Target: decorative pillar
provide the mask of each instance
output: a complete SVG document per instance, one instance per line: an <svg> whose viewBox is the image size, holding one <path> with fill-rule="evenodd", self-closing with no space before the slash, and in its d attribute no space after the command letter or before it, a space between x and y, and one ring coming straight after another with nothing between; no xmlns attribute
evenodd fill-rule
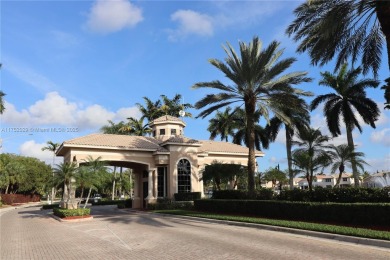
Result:
<svg viewBox="0 0 390 260"><path fill-rule="evenodd" d="M156 198L153 195L153 175L154 169L150 170L148 170L148 196L146 198L147 203L154 203L156 202Z"/></svg>
<svg viewBox="0 0 390 260"><path fill-rule="evenodd" d="M134 176L134 195L132 203L132 208L141 208L140 193L139 195L140 190L139 185L140 187L140 175L139 173L135 173Z"/></svg>

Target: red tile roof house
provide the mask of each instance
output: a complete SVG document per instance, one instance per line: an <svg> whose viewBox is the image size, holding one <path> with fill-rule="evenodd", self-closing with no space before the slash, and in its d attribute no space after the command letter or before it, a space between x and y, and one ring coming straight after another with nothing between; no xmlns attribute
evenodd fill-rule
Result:
<svg viewBox="0 0 390 260"><path fill-rule="evenodd" d="M73 139L63 142L57 152L57 156L64 156L64 162L76 161L81 164L89 155L94 158L101 157L108 165L129 168L133 169L135 178L133 208L140 208L145 207L146 203L155 203L158 197L173 198L175 193L188 192L201 192L203 197L203 183L200 179L202 171L206 165L210 164L214 161L247 165L248 159L248 148L231 143L205 140L196 140L184 136L184 129L186 125L181 119L167 115L156 119L150 124L154 137L104 134L93 134ZM255 157L265 156L261 151L256 151Z"/></svg>

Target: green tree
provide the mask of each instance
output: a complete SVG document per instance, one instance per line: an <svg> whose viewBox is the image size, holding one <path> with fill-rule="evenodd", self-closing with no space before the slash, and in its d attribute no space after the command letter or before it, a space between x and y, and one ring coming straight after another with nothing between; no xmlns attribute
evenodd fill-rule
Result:
<svg viewBox="0 0 390 260"><path fill-rule="evenodd" d="M149 124L144 124L144 119L142 118L138 120L138 119L131 117L127 119L130 121L123 127L120 129L118 130L120 131L131 135L140 136L144 136L151 133L152 130L151 129L149 126Z"/></svg>
<svg viewBox="0 0 390 260"><path fill-rule="evenodd" d="M206 165L204 170L202 172L202 176L201 180L204 181L205 186L212 185L214 190L221 190L223 185L230 189L234 189L237 187L239 180L242 176L246 175L246 169L242 165L236 164L225 164L217 161L213 161L211 165Z"/></svg>
<svg viewBox="0 0 390 260"><path fill-rule="evenodd" d="M234 135L234 128L236 127L236 123L231 113L231 107L226 107L225 111L221 112L219 111L218 110L213 118L209 120L209 125L207 129L210 133L210 140L214 140L219 134L221 141L224 140L228 143L228 137Z"/></svg>
<svg viewBox="0 0 390 260"><path fill-rule="evenodd" d="M279 186L279 188L281 191L283 184L287 183L288 178L287 180L286 172L281 171L278 167L272 168L272 167L270 168L264 172L263 179L268 182L270 182L272 183L272 187L276 187L277 183Z"/></svg>
<svg viewBox="0 0 390 260"><path fill-rule="evenodd" d="M297 135L298 140L291 142L299 147L292 152L292 160L295 165L301 169L303 169L309 184L309 189L312 190L311 184L312 184L314 173L317 170L321 167L325 167L329 165L331 161L331 153L329 152L333 147L332 145L326 144L329 140L329 136L323 136L320 130L311 128L305 128L298 132Z"/></svg>
<svg viewBox="0 0 390 260"><path fill-rule="evenodd" d="M53 168L55 163L56 152L58 149L60 145L59 143L55 143L51 141L47 141L47 146L44 147L40 150L44 151L47 150L53 153L53 157L52 166ZM55 189L53 185L51 195L51 204L53 204L53 202L55 194ZM53 180L54 178L54 171L52 174Z"/></svg>
<svg viewBox="0 0 390 260"><path fill-rule="evenodd" d="M336 69L340 68L345 61L350 57L354 64L360 56L364 74L371 70L376 77L380 66L381 60L382 49L387 47L388 65L390 70L390 1L366 0L335 0L331 1L325 0L307 0L294 10L296 18L288 28L286 32L290 35L294 35L294 40L300 42L297 52L308 52L314 65L318 64L323 65L329 62L336 56ZM390 89L390 81L386 87ZM386 96L388 104L390 101L388 96Z"/></svg>
<svg viewBox="0 0 390 260"><path fill-rule="evenodd" d="M194 107L189 103L182 103L182 96L179 94L175 94L175 96L171 99L164 95L161 95L161 97L163 104L160 109L160 110L164 111L162 115L170 115L176 117L180 117L180 111L183 111ZM187 111L184 116L187 117L192 117L192 114Z"/></svg>
<svg viewBox="0 0 390 260"><path fill-rule="evenodd" d="M77 171L77 166L75 162L64 162L66 163L61 163L56 165L54 169L55 176L54 179L54 183L58 185L63 183L63 193L62 198L65 199L65 195L66 193L68 197L68 199L70 195L73 187L72 188L72 183L73 179L75 179Z"/></svg>
<svg viewBox="0 0 390 260"><path fill-rule="evenodd" d="M233 134L233 138L232 143L241 145L243 143L248 147L249 143L249 139L247 134L247 125L246 114L243 109L237 109L234 114L235 127L235 131ZM270 141L269 134L266 129L256 122L260 122L261 114L259 110L254 113L254 120L255 122L254 126L255 144L255 148L260 151L263 150L260 148L268 149Z"/></svg>
<svg viewBox="0 0 390 260"><path fill-rule="evenodd" d="M286 150L288 166L289 185L290 189L294 189L294 180L293 182L294 175L294 171L292 167L292 144L293 138L296 132L308 127L309 127L310 123L310 117L307 105L305 101L298 97L297 98L301 103L302 110L296 110L289 107L285 107L284 110L285 114L289 116L290 120L290 124L287 124L281 120L279 118L275 117L271 119L270 124L267 125L266 130L269 134L270 141L275 141L280 129L284 126L285 130L286 146Z"/></svg>
<svg viewBox="0 0 390 260"><path fill-rule="evenodd" d="M125 135L129 135L127 134L129 133L120 131L120 129L121 129L127 125L122 121L121 121L117 123L112 122L114 121L108 120L108 125L105 125L100 128L100 131L104 133L104 134L108 134Z"/></svg>
<svg viewBox="0 0 390 260"><path fill-rule="evenodd" d="M362 129L356 115L360 115L364 122L374 128L375 128L375 122L378 118L380 113L377 104L366 96L365 89L369 87L377 87L379 83L378 81L371 79L365 79L359 80L357 79L361 72L360 68L347 70L347 64L344 64L340 69L337 75L334 75L329 72L321 73L323 79L318 83L322 86L330 87L336 92L317 96L311 103L310 108L312 110L316 109L318 105L325 102L324 113L330 133L334 136L337 136L341 134L340 125L340 117L342 116L346 129L347 138L348 144L351 149L355 149L352 133L355 127L362 133ZM359 178L356 166L352 161L352 168L355 184L355 186L359 186Z"/></svg>
<svg viewBox="0 0 390 260"><path fill-rule="evenodd" d="M102 158L100 156L95 159L91 156L89 155L84 161L86 169L85 177L87 177L83 180L85 181L84 185L89 189L86 201L84 207L85 208L89 200L91 193L92 189L96 189L96 185L99 183L100 177L102 174L106 174L107 170L105 166L105 162L101 161Z"/></svg>
<svg viewBox="0 0 390 260"><path fill-rule="evenodd" d="M162 101L158 100L155 102L151 101L149 98L145 97L143 97L143 98L145 102L145 106L139 103L136 104L142 115L141 119L145 119L145 118L149 121L147 122L151 122L162 115L161 112L160 107L161 109L161 102Z"/></svg>
<svg viewBox="0 0 390 260"><path fill-rule="evenodd" d="M253 192L255 188L255 184L254 177L256 164L255 153L255 114L258 109L267 119L270 111L283 120L289 121L287 117L280 108L285 104L300 110L293 94L297 91L291 86L305 82L309 82L310 78L306 77L307 72L299 72L284 74L282 73L295 62L295 58L290 58L279 60L284 51L279 49L279 43L274 41L262 51L262 44L258 37L254 37L250 43L240 42L240 57L229 43L224 49L227 55L225 62L215 59L210 59L209 62L223 73L226 77L232 81L233 85L226 85L219 81L203 82L196 83L192 88L210 88L222 91L221 93L213 94L209 94L197 102L195 106L198 110L210 106L201 112L198 116L204 118L219 109L237 102L241 103L244 107L246 115L246 122L249 152L248 157L248 187L249 191Z"/></svg>
<svg viewBox="0 0 390 260"><path fill-rule="evenodd" d="M339 176L336 183L335 187L339 186L341 178L346 166L352 168L352 164L355 163L356 166L363 172L364 172L364 165L367 164L363 159L362 156L363 158L365 153L353 151L355 150L350 148L348 144L342 144L335 147L333 152L332 155L332 167L331 169L332 173L335 173L337 169L339 172Z"/></svg>

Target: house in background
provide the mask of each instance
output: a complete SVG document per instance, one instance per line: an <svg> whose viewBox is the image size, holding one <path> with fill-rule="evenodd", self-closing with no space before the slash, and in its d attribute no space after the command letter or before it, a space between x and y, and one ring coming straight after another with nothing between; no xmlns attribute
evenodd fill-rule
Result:
<svg viewBox="0 0 390 260"><path fill-rule="evenodd" d="M184 129L186 125L181 119L167 115L156 119L150 123L154 137L120 135L104 134L93 134L76 138L63 142L55 154L64 157L64 162L76 162L81 165L89 155L95 158L101 157L108 165L133 169L134 177L134 189L133 208L140 208L145 207L147 203L153 203L160 197L173 198L175 193L190 192L203 192L203 183L201 179L201 174L205 166L215 161L226 163L233 163L247 166L248 158L248 148L231 143L206 140L196 140L184 136ZM255 156L260 157L265 155L260 151L256 151Z"/></svg>
<svg viewBox="0 0 390 260"><path fill-rule="evenodd" d="M363 180L362 185L363 187L376 188L382 188L388 186L390 186L390 171L381 171L383 172L379 172L372 174L364 179Z"/></svg>
<svg viewBox="0 0 390 260"><path fill-rule="evenodd" d="M314 176L314 179L312 184L313 188L317 187L328 188L332 188L336 185L339 175L337 174L328 175L322 174L318 174ZM354 179L351 173L343 173L341 177L340 183L340 187L349 187L354 185ZM301 189L308 189L308 183L306 179L307 178L303 178L298 181L298 183L297 187Z"/></svg>

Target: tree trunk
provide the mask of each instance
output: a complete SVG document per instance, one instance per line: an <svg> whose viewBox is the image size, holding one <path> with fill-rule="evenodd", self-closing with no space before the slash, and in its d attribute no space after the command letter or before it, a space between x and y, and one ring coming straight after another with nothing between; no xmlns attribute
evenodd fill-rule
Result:
<svg viewBox="0 0 390 260"><path fill-rule="evenodd" d="M247 128L246 131L248 139L248 141L247 145L249 150L248 159L248 191L252 193L253 192L255 191L255 177L254 179L256 163L255 150L255 142L254 119L254 114L256 105L255 101L256 100L252 98L252 99L245 101L246 119L246 123Z"/></svg>
<svg viewBox="0 0 390 260"><path fill-rule="evenodd" d="M352 151L355 151L355 148L352 134L352 130L350 126L346 125L346 129L348 146L349 146ZM351 162L352 168L352 170L355 184L354 185L355 187L359 187L359 177L357 169L355 160L353 158Z"/></svg>
<svg viewBox="0 0 390 260"><path fill-rule="evenodd" d="M292 147L292 137L290 129L286 124L285 131L286 129L286 147L288 164L289 182L289 184L290 190L294 189L294 179L293 181L294 176L292 168L292 151L291 153Z"/></svg>
<svg viewBox="0 0 390 260"><path fill-rule="evenodd" d="M78 205L80 205L83 198L84 188L83 186L82 188L80 198L80 202L79 200Z"/></svg>
<svg viewBox="0 0 390 260"><path fill-rule="evenodd" d="M112 194L112 200L114 200L115 192L115 186L116 172L116 166L114 166L114 177L113 181Z"/></svg>
<svg viewBox="0 0 390 260"><path fill-rule="evenodd" d="M85 209L89 200L92 188L90 186L87 197L84 207L84 209Z"/></svg>
<svg viewBox="0 0 390 260"><path fill-rule="evenodd" d="M5 191L5 194L8 194L8 190L10 185L8 184Z"/></svg>
<svg viewBox="0 0 390 260"><path fill-rule="evenodd" d="M341 164L339 168L339 175L337 181L335 185L335 187L338 187L340 184L341 179L342 175L342 172L343 174L345 168L344 165L345 164Z"/></svg>
<svg viewBox="0 0 390 260"><path fill-rule="evenodd" d="M375 12L376 10L377 17L381 27L381 31L382 31L385 37L387 46L388 61L389 71L390 69L390 18L389 20L390 14L390 2L388 1L381 1L377 0L376 2L375 0L376 5Z"/></svg>

